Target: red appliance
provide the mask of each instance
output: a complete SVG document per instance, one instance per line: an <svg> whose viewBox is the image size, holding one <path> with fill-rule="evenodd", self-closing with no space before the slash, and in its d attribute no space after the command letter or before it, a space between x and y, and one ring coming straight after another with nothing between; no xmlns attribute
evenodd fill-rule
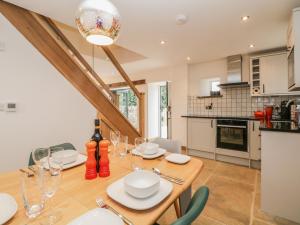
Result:
<svg viewBox="0 0 300 225"><path fill-rule="evenodd" d="M254 114L255 118L258 119L264 119L264 112L262 111L255 111Z"/></svg>
<svg viewBox="0 0 300 225"><path fill-rule="evenodd" d="M270 121L272 118L273 110L273 106L265 106L265 110L264 108L265 112L265 119L266 121Z"/></svg>

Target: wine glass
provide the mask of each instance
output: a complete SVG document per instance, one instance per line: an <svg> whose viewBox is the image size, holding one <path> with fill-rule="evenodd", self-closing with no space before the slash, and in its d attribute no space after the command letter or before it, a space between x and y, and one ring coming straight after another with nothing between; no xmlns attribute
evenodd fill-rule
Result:
<svg viewBox="0 0 300 225"><path fill-rule="evenodd" d="M110 133L110 139L114 147L113 148L113 154L114 156L116 152L116 148L119 143L120 137L120 133L119 131L115 131L111 130Z"/></svg>
<svg viewBox="0 0 300 225"><path fill-rule="evenodd" d="M22 174L21 181L21 193L24 205L26 216L30 219L36 218L42 211L44 207L44 200L42 186L40 182L39 176L29 176L26 174Z"/></svg>
<svg viewBox="0 0 300 225"><path fill-rule="evenodd" d="M135 139L135 149L139 152L137 153L143 154L143 147L142 149L141 145L146 142L145 138L139 137Z"/></svg>
<svg viewBox="0 0 300 225"><path fill-rule="evenodd" d="M131 153L131 166L134 171L143 169L142 168L143 156L143 147L142 149L141 144L145 143L145 139L143 138L136 138L135 141L135 150L132 150Z"/></svg>
<svg viewBox="0 0 300 225"><path fill-rule="evenodd" d="M128 147L128 136L121 135L120 138L119 144L118 148L120 157L123 158L127 155Z"/></svg>
<svg viewBox="0 0 300 225"><path fill-rule="evenodd" d="M63 165L63 163L61 159L55 156L55 154L49 154L51 155L49 158L48 163L43 169L41 173L41 181L43 188L43 192L45 200L49 202L48 224L51 225L55 223L58 219L57 213L53 210L52 209L53 205L52 201L54 196L59 188L59 187L61 180Z"/></svg>

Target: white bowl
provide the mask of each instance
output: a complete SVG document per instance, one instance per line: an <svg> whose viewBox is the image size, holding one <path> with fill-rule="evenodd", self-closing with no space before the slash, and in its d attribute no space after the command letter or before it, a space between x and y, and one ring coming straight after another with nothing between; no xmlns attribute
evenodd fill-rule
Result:
<svg viewBox="0 0 300 225"><path fill-rule="evenodd" d="M141 144L138 149L142 154L147 155L152 155L157 153L158 151L159 146L158 144L146 142L146 143Z"/></svg>
<svg viewBox="0 0 300 225"><path fill-rule="evenodd" d="M52 154L53 158L59 160L65 165L65 164L69 164L74 162L76 161L78 156L78 152L75 150L63 150L61 151L55 152Z"/></svg>
<svg viewBox="0 0 300 225"><path fill-rule="evenodd" d="M4 193L0 193L0 224L4 224L15 215L16 211L17 213L18 206L15 200L11 195Z"/></svg>
<svg viewBox="0 0 300 225"><path fill-rule="evenodd" d="M146 198L152 195L158 191L160 186L160 177L152 172L148 171L144 171L142 170L140 171L136 171L129 174L124 178L124 188L127 193L136 198Z"/></svg>

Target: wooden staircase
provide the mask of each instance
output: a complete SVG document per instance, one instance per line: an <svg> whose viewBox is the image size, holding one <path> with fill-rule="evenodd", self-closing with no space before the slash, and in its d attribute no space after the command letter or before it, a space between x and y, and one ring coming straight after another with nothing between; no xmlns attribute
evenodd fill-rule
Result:
<svg viewBox="0 0 300 225"><path fill-rule="evenodd" d="M118 130L129 137L129 142L133 143L135 138L144 135L143 126L144 128L144 95L138 91L108 47L102 48L105 52L124 79L131 88L139 100L139 130L136 129L119 110L114 103L115 97L109 88L101 79L71 43L59 29L51 19L6 2L0 1L0 11L7 19L46 59L74 86L99 112L98 116L103 120L103 130L105 127L105 132L104 136L108 137L107 133L109 129Z"/></svg>

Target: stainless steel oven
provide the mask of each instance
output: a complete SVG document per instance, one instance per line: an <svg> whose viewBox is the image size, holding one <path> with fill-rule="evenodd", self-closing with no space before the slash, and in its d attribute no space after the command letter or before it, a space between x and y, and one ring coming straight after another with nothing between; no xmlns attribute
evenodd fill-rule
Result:
<svg viewBox="0 0 300 225"><path fill-rule="evenodd" d="M221 120L217 120L217 148L235 150L237 151L248 152L248 122L245 120L239 120L223 119Z"/></svg>

